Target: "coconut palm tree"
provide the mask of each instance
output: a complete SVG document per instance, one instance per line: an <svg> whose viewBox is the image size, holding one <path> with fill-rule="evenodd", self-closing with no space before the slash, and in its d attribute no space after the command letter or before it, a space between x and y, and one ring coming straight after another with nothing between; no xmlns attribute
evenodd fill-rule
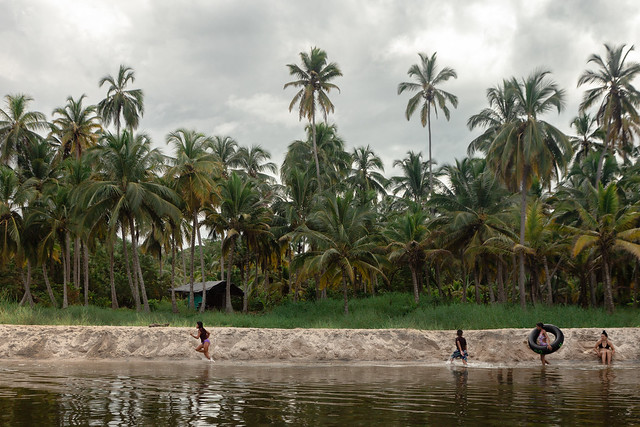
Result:
<svg viewBox="0 0 640 427"><path fill-rule="evenodd" d="M245 147L241 147L237 150L236 157L237 161L236 162L237 166L250 177L253 179L257 179L262 182L273 181L273 177L263 172L269 172L274 175L277 174L277 167L275 163L269 161L271 157L270 153L259 145L253 145L249 148Z"/></svg>
<svg viewBox="0 0 640 427"><path fill-rule="evenodd" d="M358 192L363 194L372 191L382 196L386 195L386 189L389 185L389 181L380 173L384 171L384 166L380 157L376 155L369 145L365 147L363 146L354 148L352 155L352 167L348 181L352 187L358 190Z"/></svg>
<svg viewBox="0 0 640 427"><path fill-rule="evenodd" d="M321 274L325 283L339 280L342 284L344 307L344 313L348 315L348 284L354 284L356 272L367 280L374 272L381 274L378 260L375 254L380 240L372 230L372 224L376 214L367 207L358 205L355 201L352 193L348 193L343 197L331 194L324 198L319 207L305 225L299 228L296 232L306 237L312 244L313 249L296 257L296 264L304 266L303 271L309 274Z"/></svg>
<svg viewBox="0 0 640 427"><path fill-rule="evenodd" d="M99 102L98 107L98 111L106 125L113 123L116 127L116 135L120 135L121 125L123 119L126 126L131 132L138 127L140 118L144 115L144 95L142 89L126 89L128 84L135 82L135 74L132 68L121 64L119 70L117 77L108 75L100 79L98 87L102 87L105 83L109 84L106 98Z"/></svg>
<svg viewBox="0 0 640 427"><path fill-rule="evenodd" d="M514 119L501 125L487 149L487 161L510 190L519 191L521 195L520 236L520 244L524 246L525 242L526 200L528 191L534 178L538 178L547 184L553 176L558 176L558 169L565 169L572 152L568 138L557 128L538 117L554 108L560 113L564 106L564 92L553 82L548 79L549 71L537 70L526 78L519 80L512 78L507 86L508 96L514 96L516 113ZM526 307L525 284L524 253L519 254L519 276L518 281L521 307Z"/></svg>
<svg viewBox="0 0 640 427"><path fill-rule="evenodd" d="M580 111L583 112L594 106L597 106L596 118L605 135L601 158L598 164L596 179L599 183L602 176L602 170L605 154L617 144L625 143L624 138L628 135L624 131L626 118L638 125L640 118L636 109L640 101L640 93L633 85L633 81L640 73L640 62L627 62L627 57L634 47L632 46L625 50L626 45L613 46L605 43L606 56L604 60L600 55L592 54L586 63L596 65L595 70L586 70L579 78L578 85L591 84L596 86L587 90L580 105Z"/></svg>
<svg viewBox="0 0 640 427"><path fill-rule="evenodd" d="M604 138L604 132L597 124L597 120L588 113L581 113L580 115L575 117L571 123L570 126L575 129L576 135L569 138L572 145L574 153L574 164L582 162L588 156L602 146L601 142Z"/></svg>
<svg viewBox="0 0 640 427"><path fill-rule="evenodd" d="M429 175L427 162L422 162L422 154L409 151L406 158L394 161L393 166L401 168L402 176L395 176L391 178L391 183L394 188L393 193L396 194L400 193L403 198L407 199L419 204L423 203L426 199L429 193L431 184L427 184Z"/></svg>
<svg viewBox="0 0 640 427"><path fill-rule="evenodd" d="M226 179L229 174L229 168L234 168L238 166L237 152L238 144L231 136L213 136L211 139L210 148L220 164L222 165L222 177Z"/></svg>
<svg viewBox="0 0 640 427"><path fill-rule="evenodd" d="M611 267L617 252L630 254L640 260L640 245L636 243L640 237L640 228L636 227L640 212L620 205L617 186L614 182L605 187L599 184L598 188L590 187L590 204L586 207L578 203L573 204L580 217L580 224L576 226L565 226L565 229L577 236L572 252L574 257L586 249L591 248L595 249L602 259L602 264L604 272L604 285L605 307L610 314L614 311L611 275Z"/></svg>
<svg viewBox="0 0 640 427"><path fill-rule="evenodd" d="M451 78L457 78L457 72L448 66L439 71L436 60L437 51L430 56L419 52L420 63L412 65L407 74L416 82L401 82L398 86L398 96L404 92L418 92L409 99L405 112L405 116L408 121L419 106L420 108L420 117L423 128L428 127L429 180L430 193L433 193L432 151L431 128L431 109L437 117L439 108L444 114L448 122L451 113L446 103L450 104L456 109L458 101L456 96L438 87Z"/></svg>
<svg viewBox="0 0 640 427"><path fill-rule="evenodd" d="M29 146L41 138L38 132L49 130L49 125L44 114L36 111L28 111L28 105L34 99L29 96L24 94L5 95L6 107L0 110L0 164L8 164L17 157L24 156Z"/></svg>
<svg viewBox="0 0 640 427"><path fill-rule="evenodd" d="M189 305L194 308L193 288L194 282L194 261L196 238L199 228L199 215L205 205L211 202L215 187L214 176L219 175L221 167L215 156L206 150L213 141L203 134L192 130L179 129L167 135L167 144L173 145L175 152L175 157L172 161L172 167L168 170L167 175L173 182L173 188L183 199L187 217L192 219L191 246L190 292ZM201 261L202 297L201 310L204 311L206 304L205 274L201 241L199 246Z"/></svg>
<svg viewBox="0 0 640 427"><path fill-rule="evenodd" d="M160 152L152 148L150 139L144 134L133 136L129 131L124 131L119 135L108 133L103 136L101 143L87 153L96 166L95 176L85 190L88 197L85 214L89 223L96 222L108 215L108 228L115 231L119 225L124 232L127 227L130 234L132 248L133 274L138 279L145 312L150 310L139 260L137 223L158 221L166 217L176 221L181 215L174 203L177 198L176 194L157 180L154 175L162 159Z"/></svg>
<svg viewBox="0 0 640 427"><path fill-rule="evenodd" d="M97 107L93 105L83 108L83 99L87 96L83 94L76 102L70 95L67 99L67 105L63 108L56 108L53 112L54 116L60 116L53 121L53 131L59 137L62 159L73 153L75 154L76 159L80 159L84 151L88 148L96 145L99 138L99 133L102 129L97 114Z"/></svg>
<svg viewBox="0 0 640 427"><path fill-rule="evenodd" d="M297 103L299 108L299 119L307 118L311 124L313 136L313 151L316 168L316 177L321 190L322 188L320 166L316 141L316 111L318 107L323 114L326 122L328 113L332 112L336 109L327 94L333 89L341 90L330 81L343 75L337 63L327 63L327 52L314 46L309 53L300 52L301 65L287 64L290 73L296 80L286 83L284 89L288 87L300 88L289 105L290 112Z"/></svg>

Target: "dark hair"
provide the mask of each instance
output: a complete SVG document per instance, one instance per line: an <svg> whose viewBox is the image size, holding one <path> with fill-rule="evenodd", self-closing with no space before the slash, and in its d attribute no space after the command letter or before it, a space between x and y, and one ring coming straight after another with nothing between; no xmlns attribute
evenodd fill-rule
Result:
<svg viewBox="0 0 640 427"><path fill-rule="evenodd" d="M608 335L606 331L604 329L602 332L602 335L606 335L604 336L608 338Z"/></svg>
<svg viewBox="0 0 640 427"><path fill-rule="evenodd" d="M545 325L541 322L539 322L535 325L540 327L543 328L544 326Z"/></svg>
<svg viewBox="0 0 640 427"><path fill-rule="evenodd" d="M202 321L197 321L197 324L198 328L203 328L203 324Z"/></svg>
<svg viewBox="0 0 640 427"><path fill-rule="evenodd" d="M463 331L459 329L458 331L457 329L457 334L458 336L462 336L463 335Z"/></svg>

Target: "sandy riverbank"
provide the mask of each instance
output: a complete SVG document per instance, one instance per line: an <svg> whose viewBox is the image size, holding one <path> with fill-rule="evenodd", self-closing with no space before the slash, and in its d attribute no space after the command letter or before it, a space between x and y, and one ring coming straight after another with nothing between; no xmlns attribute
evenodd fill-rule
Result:
<svg viewBox="0 0 640 427"><path fill-rule="evenodd" d="M446 360L454 348L455 331L428 331L405 329L381 330L331 329L267 329L245 328L209 328L213 336L213 355L218 360L235 361L272 361L287 362L342 361L419 362L432 363ZM170 327L62 326L40 326L0 325L0 359L153 359L166 360L199 359L201 355L192 350L199 343L188 335L195 329ZM525 340L531 329L465 330L471 361L508 364L536 361L539 357L529 349ZM586 328L582 329L564 329L565 343L559 351L549 356L550 360L596 361L592 348L600 335L601 329ZM613 328L608 330L609 336L616 347L616 359L622 361L640 361L640 328Z"/></svg>

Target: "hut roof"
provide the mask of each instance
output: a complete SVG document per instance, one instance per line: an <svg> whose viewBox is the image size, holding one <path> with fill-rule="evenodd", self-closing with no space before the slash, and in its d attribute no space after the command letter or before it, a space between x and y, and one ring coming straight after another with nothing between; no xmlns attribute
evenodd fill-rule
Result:
<svg viewBox="0 0 640 427"><path fill-rule="evenodd" d="M220 280L218 281L205 281L205 288L208 294L211 291L215 293L224 293L226 286L226 280ZM176 287L172 290L179 293L188 293L190 290L190 283L186 283L186 284ZM237 295L239 291L239 295L243 295L242 290L235 285L231 284L232 295ZM194 292L202 292L202 282L194 282L193 288Z"/></svg>

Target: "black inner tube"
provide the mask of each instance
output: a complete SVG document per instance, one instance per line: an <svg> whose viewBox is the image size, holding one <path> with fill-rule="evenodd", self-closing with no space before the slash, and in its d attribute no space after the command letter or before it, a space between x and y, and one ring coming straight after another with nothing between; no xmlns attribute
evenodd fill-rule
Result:
<svg viewBox="0 0 640 427"><path fill-rule="evenodd" d="M543 325L543 329L547 332L555 336L555 340L551 343L550 342L551 349L537 344L537 339L540 332L537 328L533 329L528 338L528 344L531 349L535 352L539 354L550 354L558 350L562 345L564 341L564 336L562 332L559 328L554 325L550 324Z"/></svg>

